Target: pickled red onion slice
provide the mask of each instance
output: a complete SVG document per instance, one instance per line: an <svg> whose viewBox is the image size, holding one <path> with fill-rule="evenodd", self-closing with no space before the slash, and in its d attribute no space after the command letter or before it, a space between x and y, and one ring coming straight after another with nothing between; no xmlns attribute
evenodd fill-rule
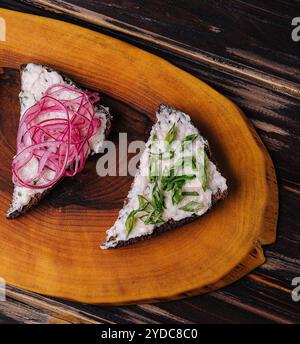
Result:
<svg viewBox="0 0 300 344"><path fill-rule="evenodd" d="M44 189L53 186L61 177L68 176L73 176L83 169L90 151L89 140L97 131L101 124L100 119L95 117L95 113L94 104L100 100L99 94L80 90L72 86L61 84L55 84L47 89L43 97L26 111L21 118L17 138L17 153L12 162L13 181L15 185L35 189Z"/></svg>

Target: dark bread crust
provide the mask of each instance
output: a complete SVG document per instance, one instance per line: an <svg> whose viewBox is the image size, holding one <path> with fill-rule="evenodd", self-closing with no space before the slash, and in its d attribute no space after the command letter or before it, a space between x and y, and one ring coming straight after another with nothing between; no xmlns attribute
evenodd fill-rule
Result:
<svg viewBox="0 0 300 344"><path fill-rule="evenodd" d="M52 189L53 188L50 188L40 193L34 195L31 199L29 203L22 208L21 209L17 209L11 212L8 212L6 217L8 218L6 219L14 219L21 215L21 214L25 213L32 207L39 203L43 198L47 196Z"/></svg>
<svg viewBox="0 0 300 344"><path fill-rule="evenodd" d="M194 214L191 216L183 219L179 221L175 221L172 219L160 226L155 228L153 232L149 234L134 238L132 238L126 241L119 241L117 245L110 248L118 248L123 247L136 242L145 240L158 235L160 234L168 231L182 226L192 222L198 218L202 217L203 215L199 216ZM219 201L225 199L227 196L227 191L223 192L219 192L213 195L212 198L212 204L210 208L205 214L206 214L211 210L213 205L214 205Z"/></svg>
<svg viewBox="0 0 300 344"><path fill-rule="evenodd" d="M179 227L192 222L198 218L202 217L204 214L199 216L195 214L179 221L176 221L172 219L168 221L160 226L154 228L154 230L151 234L147 234L139 237L133 238L126 240L119 241L116 246L112 247L108 247L114 249L126 246L136 242L145 240L160 234ZM226 198L228 193L227 190L223 192L219 191L212 195L212 203L210 208L205 214L218 202ZM208 145L205 146L205 151L210 161L212 161L216 166L217 171L220 172L218 166ZM159 111L166 109L170 111L176 110L171 107L165 104L161 104L159 107ZM127 197L124 202L124 207L128 202ZM115 238L111 237L109 241Z"/></svg>
<svg viewBox="0 0 300 344"><path fill-rule="evenodd" d="M9 219L13 219L16 218L22 214L26 213L28 210L37 204L45 197L49 194L49 193L57 184L52 187L40 193L34 195L31 199L29 203L22 208L13 210L13 206L9 209L6 217ZM109 134L111 129L111 125L112 117L109 112L99 103L95 105L95 107L102 110L106 115L106 119L107 119L105 131L104 133L106 138ZM65 82L70 85L73 85L81 89L83 89L80 87L64 74L60 73L60 74ZM24 64L20 66L20 74L22 75L23 72L27 65L28 64ZM42 65L48 72L55 71L51 67L43 65Z"/></svg>

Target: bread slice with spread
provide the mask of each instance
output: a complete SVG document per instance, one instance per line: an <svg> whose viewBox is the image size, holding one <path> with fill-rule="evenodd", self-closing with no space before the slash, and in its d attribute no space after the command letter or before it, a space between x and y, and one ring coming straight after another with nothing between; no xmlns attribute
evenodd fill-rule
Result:
<svg viewBox="0 0 300 344"><path fill-rule="evenodd" d="M100 105L98 94L82 89L69 78L49 67L44 65L29 63L21 67L21 91L19 95L20 103L20 121L17 142L17 152L12 164L14 187L12 203L7 215L10 219L14 218L25 212L40 201L64 175L71 175L70 168L75 173L83 168L84 160L88 155L99 152L110 129L111 123L111 117L108 109ZM66 134L62 134L65 129Z"/></svg>
<svg viewBox="0 0 300 344"><path fill-rule="evenodd" d="M142 240L190 222L203 215L218 201L225 198L227 194L227 188L226 179L222 176L213 160L208 143L200 134L188 115L169 106L161 104L157 113L157 120L152 129L144 151L141 156L139 168L135 176L131 189L115 223L107 232L106 240L101 247L103 249L120 247L136 241Z"/></svg>

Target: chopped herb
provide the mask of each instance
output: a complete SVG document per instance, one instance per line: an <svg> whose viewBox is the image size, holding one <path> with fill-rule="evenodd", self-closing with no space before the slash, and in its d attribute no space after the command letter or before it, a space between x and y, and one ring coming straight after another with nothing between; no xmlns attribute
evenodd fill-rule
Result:
<svg viewBox="0 0 300 344"><path fill-rule="evenodd" d="M191 166L193 170L196 170L196 165L195 158L192 156L187 156L185 157L179 158L175 164L175 168L178 170L188 166Z"/></svg>
<svg viewBox="0 0 300 344"><path fill-rule="evenodd" d="M170 130L168 132L165 139L170 145L173 142L176 135L176 130L175 123L174 123Z"/></svg>
<svg viewBox="0 0 300 344"><path fill-rule="evenodd" d="M169 180L171 178L175 176L175 168L173 167L169 169L165 168L165 169L162 175L161 180L162 184L163 184Z"/></svg>
<svg viewBox="0 0 300 344"><path fill-rule="evenodd" d="M179 209L184 211L196 213L197 212L202 208L203 208L203 204L198 202L192 201L188 202L187 204L180 208Z"/></svg>
<svg viewBox="0 0 300 344"><path fill-rule="evenodd" d="M126 220L125 224L127 231L127 235L129 235L133 229L137 219L136 214L143 212L145 212L138 218L146 224L152 224L154 225L164 223L162 216L163 209L165 208L165 202L163 193L160 190L157 181L156 181L153 187L152 194L152 202L148 201L144 196L138 195L139 204L139 208L130 212Z"/></svg>
<svg viewBox="0 0 300 344"><path fill-rule="evenodd" d="M151 183L155 183L157 180L157 176L150 176L150 179Z"/></svg>
<svg viewBox="0 0 300 344"><path fill-rule="evenodd" d="M162 160L172 159L174 157L175 153L174 151L168 151L170 152L160 153L159 155L159 159Z"/></svg>
<svg viewBox="0 0 300 344"><path fill-rule="evenodd" d="M198 134L193 134L186 136L182 142L181 145L182 150L184 150L186 144L191 143L198 137Z"/></svg>
<svg viewBox="0 0 300 344"><path fill-rule="evenodd" d="M199 196L199 193L197 192L182 192L182 195L185 196Z"/></svg>
<svg viewBox="0 0 300 344"><path fill-rule="evenodd" d="M144 215L141 217L139 218L147 225L155 225L160 224L165 222L163 219L161 215L161 212L157 210L153 210L153 211L149 213Z"/></svg>
<svg viewBox="0 0 300 344"><path fill-rule="evenodd" d="M167 152L156 153L150 152L150 155L153 156L153 161L155 156L158 157L159 160L163 160L172 159L174 157L175 153L175 151L165 151Z"/></svg>
<svg viewBox="0 0 300 344"><path fill-rule="evenodd" d="M179 204L181 200L182 200L184 196L182 194L182 187L177 187L179 186L175 187L173 193L172 197L172 201L173 205Z"/></svg>
<svg viewBox="0 0 300 344"><path fill-rule="evenodd" d="M187 142L192 141L193 142L198 136L198 134L193 134L186 136L184 140L183 141L183 142Z"/></svg>
<svg viewBox="0 0 300 344"><path fill-rule="evenodd" d="M150 169L149 167L150 180L152 183L157 181L158 176L157 161L154 159L150 159Z"/></svg>
<svg viewBox="0 0 300 344"><path fill-rule="evenodd" d="M149 203L149 202L144 196L140 195L138 195L139 204L139 208L138 211L142 211L146 209Z"/></svg>
<svg viewBox="0 0 300 344"><path fill-rule="evenodd" d="M208 163L208 158L206 153L204 150L203 163L200 170L200 178L202 183L202 187L205 192L208 186L208 175L207 171Z"/></svg>
<svg viewBox="0 0 300 344"><path fill-rule="evenodd" d="M163 177L161 181L162 185L162 189L168 191L173 191L172 198L172 202L174 205L177 204L183 199L182 188L186 181L194 179L197 176L193 175L184 175L180 176L177 176Z"/></svg>
<svg viewBox="0 0 300 344"><path fill-rule="evenodd" d="M157 210L161 211L165 208L165 202L163 194L159 188L157 182L156 182L153 188L152 193L152 204Z"/></svg>
<svg viewBox="0 0 300 344"><path fill-rule="evenodd" d="M175 152L171 150L163 153L155 154L157 158L150 157L150 164L149 168L150 176L150 180L153 186L152 191L152 198L150 201L142 195L138 195L139 204L139 208L130 212L126 220L125 224L127 231L127 235L129 235L133 229L138 218L147 225L158 225L165 222L162 216L163 212L166 207L165 202L165 197L163 191L171 192L173 205L177 205L183 200L185 196L199 196L199 193L195 191L182 191L186 181L194 179L198 173L179 175L179 169L185 166L191 166L193 170L199 169L193 156L182 157L176 162L174 166L169 169L164 171L164 174L159 178L158 176L157 155L159 159L164 159L167 157L172 158L175 156ZM208 158L204 150L199 153L203 154L203 164L200 164L199 174L203 189L206 190L208 183L207 169L208 163ZM196 213L203 207L203 204L195 201L190 201L179 209L184 211ZM167 134L166 140L169 144L172 143L176 134L175 123ZM198 134L188 135L184 140L184 142L191 142L197 138Z"/></svg>
<svg viewBox="0 0 300 344"><path fill-rule="evenodd" d="M127 232L127 237L130 234L136 222L136 217L135 217L137 213L137 210L134 210L130 212L126 220L125 225Z"/></svg>
<svg viewBox="0 0 300 344"><path fill-rule="evenodd" d="M148 202L148 203L144 209L143 210L148 213L143 215L140 218L146 225L149 224L155 225L159 224L164 223L162 216L163 209L165 209L165 202L163 194L159 188L157 181L156 181L152 191L152 203ZM142 202L143 206L145 204L143 200Z"/></svg>
<svg viewBox="0 0 300 344"><path fill-rule="evenodd" d="M197 176L193 174L194 175L186 175L176 176L172 178L171 182L174 183L180 181L185 181L194 179Z"/></svg>
<svg viewBox="0 0 300 344"><path fill-rule="evenodd" d="M172 203L175 205L179 203L183 198L184 196L182 192L182 189L186 181L194 179L197 175L180 175L178 176L174 175L175 171L174 167L169 170L169 176L163 176L161 179L161 184L162 190L170 191L171 192L172 190Z"/></svg>

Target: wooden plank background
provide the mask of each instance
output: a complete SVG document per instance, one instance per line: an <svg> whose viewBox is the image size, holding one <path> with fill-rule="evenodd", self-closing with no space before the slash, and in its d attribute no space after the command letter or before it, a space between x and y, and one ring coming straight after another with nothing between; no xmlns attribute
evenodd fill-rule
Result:
<svg viewBox="0 0 300 344"><path fill-rule="evenodd" d="M299 205L300 193L299 173L300 169L300 42L293 42L291 38L291 19L300 15L300 1L275 0L255 0L241 1L237 0L143 1L139 0L109 1L92 0L87 2L77 0L59 1L38 0L26 1L2 0L0 6L21 11L52 17L75 23L119 38L161 56L210 84L238 104L253 123L270 153L275 165L279 184L280 206L277 243L265 248L267 262L248 276L228 287L210 294L178 301L147 305L119 307L98 307L49 298L14 288L8 287L7 302L0 302L0 323L20 322L25 323L215 323L300 323L300 303L291 301L292 278L300 275L300 209Z"/></svg>

